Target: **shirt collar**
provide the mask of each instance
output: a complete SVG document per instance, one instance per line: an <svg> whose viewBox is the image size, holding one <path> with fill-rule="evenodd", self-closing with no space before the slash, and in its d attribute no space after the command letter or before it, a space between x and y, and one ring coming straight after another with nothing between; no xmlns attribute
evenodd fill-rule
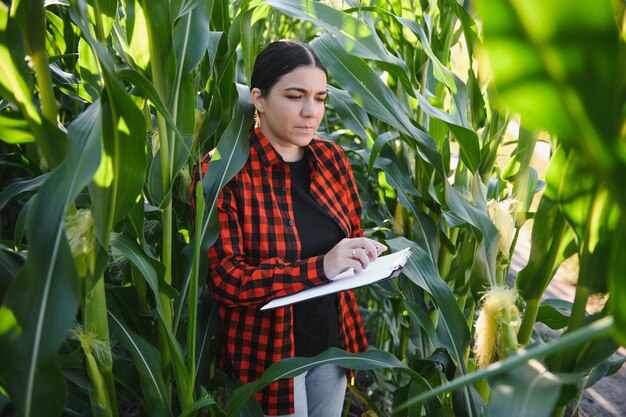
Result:
<svg viewBox="0 0 626 417"><path fill-rule="evenodd" d="M255 127L250 134L250 140L251 144L256 150L262 163L267 167L280 163L284 163L282 156L275 150L268 139L264 136L259 127ZM310 145L318 138L314 137L313 141L305 147L305 152L306 152L310 162L315 169L318 167L319 163L318 157Z"/></svg>

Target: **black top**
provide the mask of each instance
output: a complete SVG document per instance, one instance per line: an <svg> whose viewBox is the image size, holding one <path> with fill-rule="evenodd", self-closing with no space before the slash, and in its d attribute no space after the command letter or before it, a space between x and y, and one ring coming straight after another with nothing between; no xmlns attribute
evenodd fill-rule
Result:
<svg viewBox="0 0 626 417"><path fill-rule="evenodd" d="M301 244L301 259L325 254L337 244L345 236L339 227L317 203L309 192L310 186L310 170L308 157L305 155L301 160L288 163L291 174L291 193L296 226ZM315 356L330 347L340 347L338 310L336 293L293 304L295 351L296 356L306 357Z"/></svg>

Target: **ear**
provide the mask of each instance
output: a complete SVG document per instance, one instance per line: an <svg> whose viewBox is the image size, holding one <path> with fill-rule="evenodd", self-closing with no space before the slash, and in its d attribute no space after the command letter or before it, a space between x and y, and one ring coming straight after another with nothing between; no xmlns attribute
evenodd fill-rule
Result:
<svg viewBox="0 0 626 417"><path fill-rule="evenodd" d="M251 99L256 109L259 113L263 113L264 109L264 99L261 93L260 89L255 87L251 90L250 95L251 95Z"/></svg>

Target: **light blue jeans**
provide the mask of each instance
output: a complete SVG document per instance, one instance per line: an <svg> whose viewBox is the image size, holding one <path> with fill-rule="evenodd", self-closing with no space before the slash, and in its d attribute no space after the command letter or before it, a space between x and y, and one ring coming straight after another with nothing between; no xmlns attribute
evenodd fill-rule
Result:
<svg viewBox="0 0 626 417"><path fill-rule="evenodd" d="M294 378L294 397L295 413L280 417L340 417L342 413L347 381L345 369L334 365L329 364L316 367Z"/></svg>

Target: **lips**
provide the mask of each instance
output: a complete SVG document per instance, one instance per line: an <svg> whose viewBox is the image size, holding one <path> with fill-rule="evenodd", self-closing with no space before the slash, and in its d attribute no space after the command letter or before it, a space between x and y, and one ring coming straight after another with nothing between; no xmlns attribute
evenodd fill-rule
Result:
<svg viewBox="0 0 626 417"><path fill-rule="evenodd" d="M312 126L296 126L296 130L297 129L309 132L315 132L316 130L316 128Z"/></svg>

